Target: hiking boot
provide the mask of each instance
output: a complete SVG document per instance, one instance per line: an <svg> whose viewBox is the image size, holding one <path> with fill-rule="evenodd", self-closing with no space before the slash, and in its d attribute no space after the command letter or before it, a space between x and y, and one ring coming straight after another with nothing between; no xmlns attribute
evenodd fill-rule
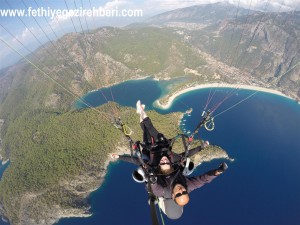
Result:
<svg viewBox="0 0 300 225"><path fill-rule="evenodd" d="M207 140L204 142L203 143L201 146L203 148L204 148L210 145L209 141Z"/></svg>

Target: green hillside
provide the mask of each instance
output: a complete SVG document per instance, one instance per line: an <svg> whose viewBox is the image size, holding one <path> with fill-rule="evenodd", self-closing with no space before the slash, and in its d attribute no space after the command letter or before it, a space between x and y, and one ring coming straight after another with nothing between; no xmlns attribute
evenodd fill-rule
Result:
<svg viewBox="0 0 300 225"><path fill-rule="evenodd" d="M94 177L90 183L86 177L84 183L73 187L77 190L88 192L99 185L100 179L99 174L105 173L105 163L108 159L108 154L123 146L129 153L128 144L122 133L115 128L110 121L113 103L110 103L98 108L97 112L91 109L80 111L68 112L61 114L39 110L25 112L13 122L11 122L3 139L3 148L10 150L10 164L0 183L0 200L4 208L4 213L10 220L12 224L19 224L22 217L22 211L39 225L39 219L43 219L48 217L46 208L52 207L56 205L63 209L83 208L87 211L86 199L87 193L77 195L70 191L71 181L75 181L81 176ZM155 112L149 112L159 130L171 137L177 134L177 125L180 115L174 114L162 116ZM139 119L133 108L121 108L121 114L122 118L134 132L132 138L141 140L142 134L138 123ZM25 199L32 195L39 197L25 201Z"/></svg>
<svg viewBox="0 0 300 225"><path fill-rule="evenodd" d="M113 36L106 40L100 43L101 48L104 53L109 55L116 60L125 64L130 69L141 69L145 75L158 73L165 70L171 77L183 75L183 71L185 67L196 68L197 66L205 64L205 61L189 46L182 42L172 29L162 29L151 27L146 27L142 28L118 30Z"/></svg>

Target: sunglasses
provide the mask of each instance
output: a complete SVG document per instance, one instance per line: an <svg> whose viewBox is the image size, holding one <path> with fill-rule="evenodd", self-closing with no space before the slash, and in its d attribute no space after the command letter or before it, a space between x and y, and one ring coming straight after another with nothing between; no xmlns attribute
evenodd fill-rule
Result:
<svg viewBox="0 0 300 225"><path fill-rule="evenodd" d="M183 195L187 195L189 193L186 191L181 192L183 193L177 193L174 198L175 199Z"/></svg>
<svg viewBox="0 0 300 225"><path fill-rule="evenodd" d="M164 163L160 163L159 165L172 165L168 162L162 162Z"/></svg>

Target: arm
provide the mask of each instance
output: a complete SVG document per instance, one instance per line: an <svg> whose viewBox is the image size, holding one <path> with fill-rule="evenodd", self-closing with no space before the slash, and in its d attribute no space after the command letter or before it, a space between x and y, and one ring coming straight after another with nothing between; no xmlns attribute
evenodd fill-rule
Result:
<svg viewBox="0 0 300 225"><path fill-rule="evenodd" d="M188 151L188 153L187 157L190 157L201 151L203 148L202 146L198 146L198 147L192 149ZM182 153L183 155L185 154L183 153Z"/></svg>
<svg viewBox="0 0 300 225"><path fill-rule="evenodd" d="M179 154L172 152L172 154L171 158L173 163L175 162L179 162L184 158L185 154L185 152L183 152ZM195 148L188 151L188 153L187 157L190 157L194 155L203 149L202 146L199 146Z"/></svg>
<svg viewBox="0 0 300 225"><path fill-rule="evenodd" d="M215 170L212 170L208 172L199 176L192 177L188 178L187 176L187 182L188 192L190 192L207 184L214 180L217 176L214 175Z"/></svg>
<svg viewBox="0 0 300 225"><path fill-rule="evenodd" d="M190 157L194 155L202 150L209 145L209 142L207 141L205 141L204 144L192 149L188 151L188 153L187 157ZM185 154L185 152L183 152L179 154L182 158Z"/></svg>
<svg viewBox="0 0 300 225"><path fill-rule="evenodd" d="M185 179L187 180L188 192L194 191L192 190L199 188L208 183L209 183L226 170L227 170L228 167L226 163L224 162L222 163L221 163L219 167L216 169L211 170L204 174L199 176L188 178Z"/></svg>

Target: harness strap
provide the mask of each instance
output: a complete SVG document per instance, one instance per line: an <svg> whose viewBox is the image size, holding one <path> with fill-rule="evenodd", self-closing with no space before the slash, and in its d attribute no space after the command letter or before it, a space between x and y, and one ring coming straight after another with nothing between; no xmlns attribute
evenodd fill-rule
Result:
<svg viewBox="0 0 300 225"><path fill-rule="evenodd" d="M162 225L165 225L164 219L161 208L159 207L158 206L159 210L162 223ZM156 198L157 202L159 202L159 198L157 196Z"/></svg>
<svg viewBox="0 0 300 225"><path fill-rule="evenodd" d="M148 194L150 202L150 210L152 221L152 225L159 225L159 222L157 212L155 207L155 203L156 197L153 193L152 189L151 184L152 183L148 182Z"/></svg>

